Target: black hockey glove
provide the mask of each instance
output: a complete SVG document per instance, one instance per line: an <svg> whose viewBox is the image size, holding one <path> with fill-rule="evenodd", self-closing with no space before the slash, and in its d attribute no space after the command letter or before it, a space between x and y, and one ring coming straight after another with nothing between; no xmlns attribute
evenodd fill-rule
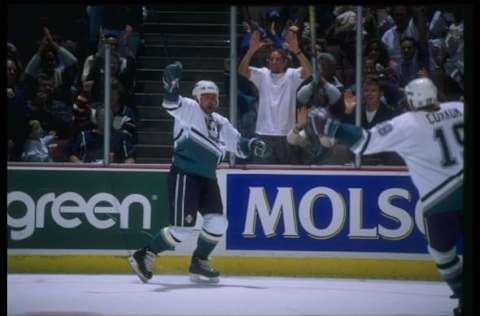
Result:
<svg viewBox="0 0 480 316"><path fill-rule="evenodd" d="M318 108L308 113L308 123L311 128L310 130L314 132L318 136L322 136L335 137L336 132L339 126L339 122L331 117L330 113L327 109L323 108Z"/></svg>
<svg viewBox="0 0 480 316"><path fill-rule="evenodd" d="M165 69L163 76L163 85L165 94L164 99L166 102L177 103L179 95L180 89L180 80L182 75L183 67L181 63L177 61L174 63L168 65Z"/></svg>

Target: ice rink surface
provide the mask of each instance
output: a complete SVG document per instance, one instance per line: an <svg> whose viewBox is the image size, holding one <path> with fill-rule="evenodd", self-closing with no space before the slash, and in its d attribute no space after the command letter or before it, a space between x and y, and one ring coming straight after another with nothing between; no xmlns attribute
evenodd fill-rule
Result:
<svg viewBox="0 0 480 316"><path fill-rule="evenodd" d="M457 300L449 299L450 291L446 284L439 282L306 278L223 276L218 284L214 285L191 283L188 275L155 275L149 284L144 284L134 275L26 274L7 274L8 315L37 316L59 316L69 315L78 316L111 315L190 315L246 315L277 316L286 315L318 315L339 316L356 315L368 316L453 315L452 310L457 304Z"/></svg>

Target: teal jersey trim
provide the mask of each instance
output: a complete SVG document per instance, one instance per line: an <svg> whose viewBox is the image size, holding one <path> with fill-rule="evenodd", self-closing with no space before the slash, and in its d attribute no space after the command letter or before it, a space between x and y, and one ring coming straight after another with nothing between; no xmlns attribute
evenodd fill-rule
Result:
<svg viewBox="0 0 480 316"><path fill-rule="evenodd" d="M343 123L337 121L334 123L339 125L334 136L336 140L337 140L341 143L346 145L349 147L351 147L359 141L362 137L362 131L363 129L354 125Z"/></svg>
<svg viewBox="0 0 480 316"><path fill-rule="evenodd" d="M242 136L241 136L239 140L238 145L240 149L241 153L242 153L246 156L249 156L249 151L250 153L249 147L249 143L250 139L246 138Z"/></svg>
<svg viewBox="0 0 480 316"><path fill-rule="evenodd" d="M186 172L198 175L212 179L216 179L216 169L222 157L220 153L207 147L207 146L198 142L193 138L187 138L186 140L180 141L174 149L173 162L176 167Z"/></svg>

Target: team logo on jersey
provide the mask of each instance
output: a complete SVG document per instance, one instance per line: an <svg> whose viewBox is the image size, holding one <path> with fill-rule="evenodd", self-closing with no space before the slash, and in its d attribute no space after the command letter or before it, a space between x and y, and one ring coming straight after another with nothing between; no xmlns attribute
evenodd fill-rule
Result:
<svg viewBox="0 0 480 316"><path fill-rule="evenodd" d="M205 120L208 132L208 137L216 143L219 143L220 141L220 132L221 126L215 121L211 115L207 115L209 116L206 116Z"/></svg>
<svg viewBox="0 0 480 316"><path fill-rule="evenodd" d="M185 218L185 220L187 224L191 224L193 220L193 216L189 214L189 216L188 214Z"/></svg>
<svg viewBox="0 0 480 316"><path fill-rule="evenodd" d="M378 127L378 131L379 135L384 136L391 132L393 129L393 128L392 124L388 123L383 123Z"/></svg>

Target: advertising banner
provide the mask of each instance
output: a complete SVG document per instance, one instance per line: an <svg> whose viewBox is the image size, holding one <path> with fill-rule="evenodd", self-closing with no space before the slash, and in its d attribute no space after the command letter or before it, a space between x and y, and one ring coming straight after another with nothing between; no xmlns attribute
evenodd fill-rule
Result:
<svg viewBox="0 0 480 316"><path fill-rule="evenodd" d="M226 205L228 212L229 227L226 238L226 250L304 251L319 252L361 252L426 254L427 250L423 224L422 209L418 194L408 174L382 173L328 173L313 172L301 174L270 174L266 173L244 174L226 174Z"/></svg>
<svg viewBox="0 0 480 316"><path fill-rule="evenodd" d="M134 249L144 245L146 241L162 227L168 225L168 209L166 183L166 172L145 172L92 169L37 169L8 169L7 218L8 249Z"/></svg>

